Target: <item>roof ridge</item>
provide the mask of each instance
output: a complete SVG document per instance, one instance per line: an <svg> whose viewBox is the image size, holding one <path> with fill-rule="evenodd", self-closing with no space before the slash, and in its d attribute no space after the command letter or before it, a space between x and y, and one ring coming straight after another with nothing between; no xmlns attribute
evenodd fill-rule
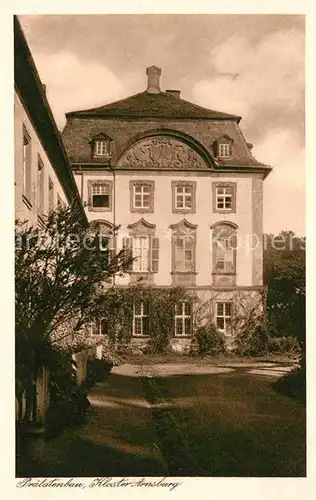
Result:
<svg viewBox="0 0 316 500"><path fill-rule="evenodd" d="M108 106L110 106L115 105L124 101L128 99L136 97L143 94L148 93L145 91L141 91L143 92L139 92L130 96L125 97L116 101L113 101L102 105L97 107L80 110L70 111L66 113L66 116L69 115L77 113L87 113L91 111L94 111L99 110Z"/></svg>
<svg viewBox="0 0 316 500"><path fill-rule="evenodd" d="M145 90L119 100L96 107L82 110L71 111L66 113L66 117L81 115L93 115L97 116L102 114L113 117L121 118L129 115L132 117L148 117L167 118L171 117L186 118L200 118L237 120L239 122L241 118L240 116L211 109L206 108L182 98L180 99L167 92L162 91L158 94L153 94L149 93ZM169 104L172 100L172 105Z"/></svg>

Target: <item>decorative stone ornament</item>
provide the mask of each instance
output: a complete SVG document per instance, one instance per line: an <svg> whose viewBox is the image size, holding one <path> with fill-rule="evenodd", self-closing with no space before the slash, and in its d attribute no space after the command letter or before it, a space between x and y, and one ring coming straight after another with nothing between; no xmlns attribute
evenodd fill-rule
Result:
<svg viewBox="0 0 316 500"><path fill-rule="evenodd" d="M118 167L135 168L173 169L204 169L208 168L205 162L197 152L185 143L176 139L165 136L158 136L142 140L136 143L129 148L125 152L118 161Z"/></svg>

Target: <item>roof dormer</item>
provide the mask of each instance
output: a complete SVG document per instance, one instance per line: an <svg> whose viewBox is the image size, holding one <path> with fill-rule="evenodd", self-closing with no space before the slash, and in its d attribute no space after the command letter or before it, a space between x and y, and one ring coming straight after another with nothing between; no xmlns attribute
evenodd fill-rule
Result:
<svg viewBox="0 0 316 500"><path fill-rule="evenodd" d="M233 142L234 142L232 138L225 134L213 141L212 147L214 152L214 153L218 159L227 159L232 157L233 155Z"/></svg>
<svg viewBox="0 0 316 500"><path fill-rule="evenodd" d="M100 133L93 136L90 142L92 155L94 157L92 158L108 161L112 158L112 146L113 140L109 136L104 133Z"/></svg>

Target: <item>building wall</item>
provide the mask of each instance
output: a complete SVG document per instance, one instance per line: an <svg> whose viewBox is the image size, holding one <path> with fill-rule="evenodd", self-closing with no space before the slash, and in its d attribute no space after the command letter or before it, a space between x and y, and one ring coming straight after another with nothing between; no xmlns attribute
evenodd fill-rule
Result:
<svg viewBox="0 0 316 500"><path fill-rule="evenodd" d="M170 225L178 223L185 218L191 223L197 225L196 265L197 267L196 286L211 286L213 265L212 258L212 235L211 226L217 222L224 221L232 222L238 225L239 248L237 252L237 286L262 286L262 245L258 242L258 248L252 250L252 235L254 231L260 241L262 237L262 181L259 174L244 174L226 175L221 173L205 172L198 173L164 172L116 172L114 181L113 173L106 171L99 173L95 171L79 173L75 176L79 192L82 192L83 202L88 204L88 181L103 180L112 180L115 191L112 195L115 201L110 212L99 212L85 208L89 221L98 220L105 220L120 226L118 237L118 248L122 247L122 238L128 235L128 225L138 221L142 218L156 226L155 236L159 238L160 247L159 262L159 270L155 277L155 285L172 285L171 268L171 238ZM150 180L155 182L154 197L154 213L136 213L130 211L130 180ZM195 213L182 214L172 212L172 193L171 184L173 180L196 181L196 208ZM224 214L213 212L212 183L217 181L226 182L237 182L237 194L236 213ZM129 275L117 280L117 284L129 284Z"/></svg>
<svg viewBox="0 0 316 500"><path fill-rule="evenodd" d="M17 92L15 92L14 103L14 134L15 138L14 151L15 173L15 205L16 209L15 218L22 220L27 220L32 224L37 224L37 199L39 191L37 183L38 161L39 154L44 166L44 214L48 215L48 183L50 178L54 185L54 204L57 205L57 196L59 195L61 200L65 203L68 203L62 186L53 168L41 143L41 141L29 117ZM23 127L24 125L31 139L31 199L26 200L23 194Z"/></svg>

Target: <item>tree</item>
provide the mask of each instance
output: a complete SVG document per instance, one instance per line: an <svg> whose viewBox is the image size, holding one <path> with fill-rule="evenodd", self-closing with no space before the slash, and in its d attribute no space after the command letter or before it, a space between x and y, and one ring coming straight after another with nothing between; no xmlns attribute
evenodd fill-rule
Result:
<svg viewBox="0 0 316 500"><path fill-rule="evenodd" d="M283 231L278 236L270 235L265 235L264 263L264 283L268 286L267 303L267 309L269 316L274 323L276 332L280 335L293 335L298 339L303 353L305 353L305 311L306 295L305 272L305 238L300 238L290 231Z"/></svg>
<svg viewBox="0 0 316 500"><path fill-rule="evenodd" d="M16 323L16 379L22 392L26 394L26 405L25 420L29 420L36 410L36 382L39 369L44 366L49 366L53 371L57 358L61 360L61 353L66 342L74 338L93 318L98 316L100 297L98 290L116 274L122 274L129 268L131 259L124 249L114 255L110 254L107 239L98 232L92 233L83 222L73 207L62 206L49 215L42 226L30 226L25 222L17 221L15 235L15 301Z"/></svg>

